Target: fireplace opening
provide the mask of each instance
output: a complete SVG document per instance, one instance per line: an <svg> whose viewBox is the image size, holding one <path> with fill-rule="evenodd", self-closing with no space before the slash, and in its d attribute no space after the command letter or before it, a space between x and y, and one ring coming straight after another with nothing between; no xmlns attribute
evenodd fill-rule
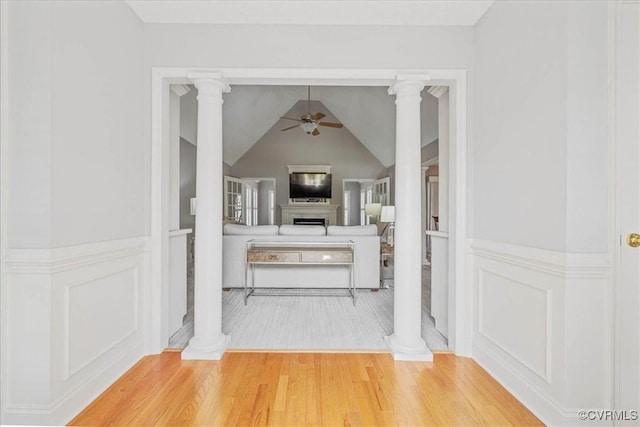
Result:
<svg viewBox="0 0 640 427"><path fill-rule="evenodd" d="M326 225L326 221L325 218L293 218L293 224L296 225Z"/></svg>

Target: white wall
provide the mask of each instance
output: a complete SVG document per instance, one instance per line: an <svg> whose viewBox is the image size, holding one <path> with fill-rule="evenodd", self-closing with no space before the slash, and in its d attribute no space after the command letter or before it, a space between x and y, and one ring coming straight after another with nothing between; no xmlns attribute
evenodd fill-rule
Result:
<svg viewBox="0 0 640 427"><path fill-rule="evenodd" d="M143 25L123 2L12 2L8 4L9 121L7 142L10 158L8 186L8 235L3 283L2 398L1 423L64 424L144 354L147 321L145 304L149 223L150 150L145 135L142 74Z"/></svg>
<svg viewBox="0 0 640 427"><path fill-rule="evenodd" d="M52 168L51 164L52 122L52 75L41 70L51 70L51 53L53 42L52 5L47 3L23 2L19 6L15 3L7 3L9 16L8 39L12 46L9 50L8 65L9 90L7 95L11 106L8 112L8 139L15 142L8 146L8 156L13 160L8 175L8 181L16 186L16 190L8 192L8 243L15 248L45 248L51 246L51 212L52 208L50 179Z"/></svg>
<svg viewBox="0 0 640 427"><path fill-rule="evenodd" d="M569 2L567 24L567 86L566 90L567 128L567 180L566 251L583 253L602 252L607 251L608 203L607 195L608 175L607 163L608 159L607 140L608 124L608 93L607 86L608 64L607 1L597 2Z"/></svg>
<svg viewBox="0 0 640 427"><path fill-rule="evenodd" d="M473 27L396 27L267 25L193 25L147 24L145 28L147 66L174 66L308 68L470 68L472 61ZM306 46L313 46L313 55L302 55L300 41Z"/></svg>
<svg viewBox="0 0 640 427"><path fill-rule="evenodd" d="M9 181L21 189L10 191L9 216L9 246L14 248L55 247L143 235L149 230L144 208L148 203L148 155L143 139L141 69L142 26L125 5L83 4L76 3L14 2L9 5L10 14L9 88L10 108L9 148L12 164ZM121 21L122 31L112 32L114 21Z"/></svg>
<svg viewBox="0 0 640 427"><path fill-rule="evenodd" d="M608 201L607 124L607 1L514 2L496 2L475 27L475 106L473 115L474 133L471 151L472 239L470 256L474 291L473 357L548 425L575 425L579 408L612 408L611 324L608 305L611 265L607 250Z"/></svg>
<svg viewBox="0 0 640 427"><path fill-rule="evenodd" d="M474 237L500 241L547 249L562 250L566 248L566 209L567 103L566 98L567 76L567 7L565 2L552 2L541 4L530 2L497 2L476 25L475 64L475 96L473 153Z"/></svg>
<svg viewBox="0 0 640 427"><path fill-rule="evenodd" d="M149 200L149 158L148 147L144 141L142 69L142 26L125 5L66 3L61 2L55 6L51 59L52 83L52 167L51 184L53 216L52 243L54 247L144 235L149 232L149 221L144 208ZM114 22L118 22L118 31L114 31Z"/></svg>
<svg viewBox="0 0 640 427"><path fill-rule="evenodd" d="M607 92L606 88L607 58L607 3L603 1L579 2L526 3L502 2L489 10L476 26L476 95L474 153L474 182L484 184L474 186L474 236L539 248L580 252L602 252L606 251L607 203Z"/></svg>

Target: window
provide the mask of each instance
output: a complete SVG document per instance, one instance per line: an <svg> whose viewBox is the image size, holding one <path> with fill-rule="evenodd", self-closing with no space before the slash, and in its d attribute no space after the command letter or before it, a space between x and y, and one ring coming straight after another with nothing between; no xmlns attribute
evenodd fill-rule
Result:
<svg viewBox="0 0 640 427"><path fill-rule="evenodd" d="M225 219L231 221L239 223L244 222L243 195L244 186L242 180L231 177L225 177Z"/></svg>

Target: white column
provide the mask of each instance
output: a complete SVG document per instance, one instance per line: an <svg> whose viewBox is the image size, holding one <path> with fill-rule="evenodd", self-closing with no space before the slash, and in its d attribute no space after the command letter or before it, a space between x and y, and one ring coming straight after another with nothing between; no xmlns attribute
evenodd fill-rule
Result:
<svg viewBox="0 0 640 427"><path fill-rule="evenodd" d="M194 276L194 336L182 354L182 359L202 359L217 360L221 358L231 338L222 333L222 227L223 223L222 212L223 189L222 174L223 154L222 113L223 93L231 90L218 73L196 73L188 76L194 83L198 91L198 97L196 196L197 200L195 224L197 231L197 237L195 241Z"/></svg>
<svg viewBox="0 0 640 427"><path fill-rule="evenodd" d="M428 76L409 76L398 79L388 92L396 95L396 136L395 209L396 213L394 253L394 333L385 339L395 360L432 361L433 357L421 335L421 271L422 267L421 252L422 239L420 231L422 227L421 190L420 184L421 175L420 95Z"/></svg>

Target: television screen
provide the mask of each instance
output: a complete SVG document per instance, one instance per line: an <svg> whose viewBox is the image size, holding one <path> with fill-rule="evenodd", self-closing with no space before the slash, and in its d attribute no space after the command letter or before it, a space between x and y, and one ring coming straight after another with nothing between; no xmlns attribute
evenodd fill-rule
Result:
<svg viewBox="0 0 640 427"><path fill-rule="evenodd" d="M290 198L331 198L331 174L321 173L292 173L289 175L290 179Z"/></svg>

